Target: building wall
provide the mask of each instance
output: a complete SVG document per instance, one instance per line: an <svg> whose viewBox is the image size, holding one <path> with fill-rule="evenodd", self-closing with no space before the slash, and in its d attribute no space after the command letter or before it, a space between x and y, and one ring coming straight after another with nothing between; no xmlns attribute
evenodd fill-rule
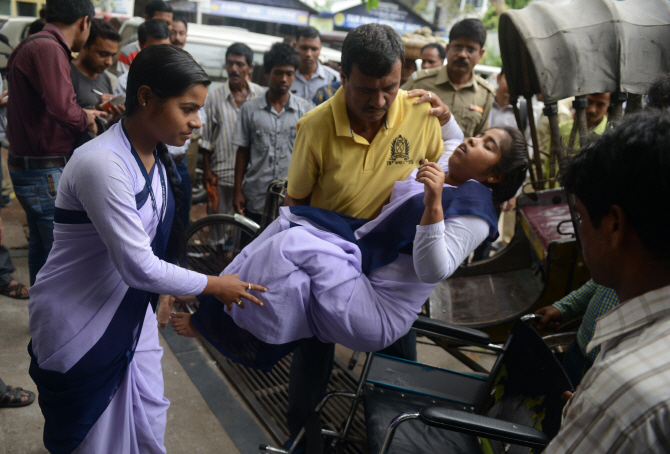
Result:
<svg viewBox="0 0 670 454"><path fill-rule="evenodd" d="M0 0L0 15L17 16L30 16L37 17L41 8L45 6L47 0Z"/></svg>

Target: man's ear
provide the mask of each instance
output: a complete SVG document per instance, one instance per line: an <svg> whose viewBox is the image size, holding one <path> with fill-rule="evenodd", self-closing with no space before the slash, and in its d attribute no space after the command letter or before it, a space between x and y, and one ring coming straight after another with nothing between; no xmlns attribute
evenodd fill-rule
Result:
<svg viewBox="0 0 670 454"><path fill-rule="evenodd" d="M346 89L347 78L345 74L341 69L340 71L341 81L342 87L345 87Z"/></svg>
<svg viewBox="0 0 670 454"><path fill-rule="evenodd" d="M610 206L610 212L602 220L608 222L601 222L601 224L605 223L606 232L611 238L611 246L616 249L621 247L625 239L631 232L632 227L628 221L624 211L621 207L617 205Z"/></svg>
<svg viewBox="0 0 670 454"><path fill-rule="evenodd" d="M77 28L80 32L81 33L85 32L91 25L92 22L90 21L88 16L81 16L77 21Z"/></svg>

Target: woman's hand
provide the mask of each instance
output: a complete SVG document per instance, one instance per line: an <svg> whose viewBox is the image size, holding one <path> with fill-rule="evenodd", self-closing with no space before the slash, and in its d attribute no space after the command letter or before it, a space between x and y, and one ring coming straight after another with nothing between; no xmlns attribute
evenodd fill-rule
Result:
<svg viewBox="0 0 670 454"><path fill-rule="evenodd" d="M419 104L425 102L430 102L432 108L429 110L429 114L437 117L440 122L440 126L444 126L451 118L451 113L449 107L434 93L421 89L415 89L408 92L408 97L412 98L416 97L420 98L413 104Z"/></svg>
<svg viewBox="0 0 670 454"><path fill-rule="evenodd" d="M445 174L437 163L430 162L426 160L420 167L416 177L416 181L423 183L425 192L424 199L425 210L420 225L429 225L434 224L443 220L442 200L442 192L445 179Z"/></svg>
<svg viewBox="0 0 670 454"><path fill-rule="evenodd" d="M267 288L259 285L244 282L238 279L238 274L233 275L208 276L208 282L202 294L214 295L218 299L223 302L229 311L232 310L233 304L237 304L240 308L244 308L243 298L259 306L263 306L262 302L254 296L247 292L251 290L266 292Z"/></svg>

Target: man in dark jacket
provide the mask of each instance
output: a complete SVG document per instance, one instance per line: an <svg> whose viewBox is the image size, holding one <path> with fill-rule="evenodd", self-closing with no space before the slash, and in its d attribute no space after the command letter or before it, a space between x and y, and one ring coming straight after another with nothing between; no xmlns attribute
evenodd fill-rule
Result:
<svg viewBox="0 0 670 454"><path fill-rule="evenodd" d="M87 129L97 133L94 117L107 115L102 112L83 109L77 103L70 76L71 52L80 50L88 38L94 10L91 0L47 0L47 23L42 31L27 38L15 50L8 60L8 78L11 88L7 109L8 133L10 148L8 163L16 196L26 212L30 235L29 244L29 265L31 285L35 282L36 275L45 262L53 242L54 205L58 184L63 168L72 152L77 137Z"/></svg>

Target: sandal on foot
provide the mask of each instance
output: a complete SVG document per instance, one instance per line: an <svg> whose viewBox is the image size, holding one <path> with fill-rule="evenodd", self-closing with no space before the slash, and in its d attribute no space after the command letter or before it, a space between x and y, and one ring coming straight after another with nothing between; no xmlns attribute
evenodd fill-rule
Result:
<svg viewBox="0 0 670 454"><path fill-rule="evenodd" d="M6 386L6 390L0 399L0 408L5 407L20 407L30 405L35 399L35 395L32 391L23 390L22 388L16 387ZM29 395L27 401L22 401L21 391L22 391Z"/></svg>
<svg viewBox="0 0 670 454"><path fill-rule="evenodd" d="M23 295L23 289L28 288L22 284L17 282L16 284L12 285L8 284L4 287L0 287L0 294L11 298L20 299L29 299L29 294Z"/></svg>

